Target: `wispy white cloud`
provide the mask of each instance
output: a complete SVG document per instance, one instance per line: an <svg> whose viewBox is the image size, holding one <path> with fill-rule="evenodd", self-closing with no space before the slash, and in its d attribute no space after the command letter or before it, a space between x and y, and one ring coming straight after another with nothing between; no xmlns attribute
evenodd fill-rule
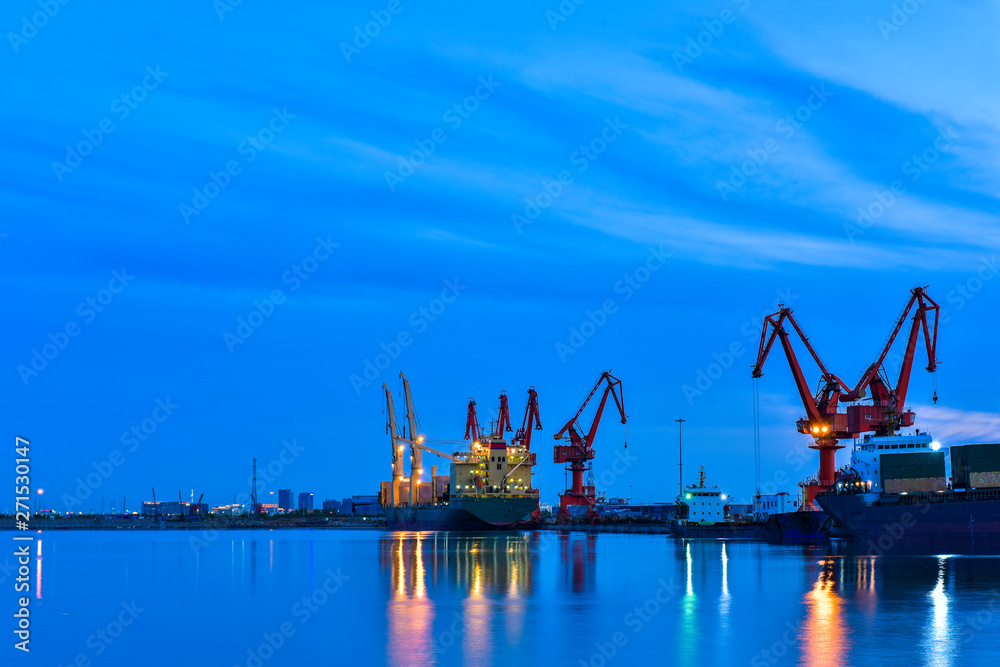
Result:
<svg viewBox="0 0 1000 667"><path fill-rule="evenodd" d="M921 430L927 430L940 442L946 446L980 442L1000 442L1000 413L993 412L971 411L933 405L915 405L914 409L918 416L918 425Z"/></svg>

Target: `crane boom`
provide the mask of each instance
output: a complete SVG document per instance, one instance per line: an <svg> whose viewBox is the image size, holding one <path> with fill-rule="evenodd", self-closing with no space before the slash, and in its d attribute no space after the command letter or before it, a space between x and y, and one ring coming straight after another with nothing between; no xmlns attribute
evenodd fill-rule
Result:
<svg viewBox="0 0 1000 667"><path fill-rule="evenodd" d="M779 339L789 365L798 392L811 424L821 424L831 413L835 413L842 393L850 390L844 381L828 370L793 316L791 309L783 306L776 312L766 317L762 329L757 359L752 371L752 377L757 378L762 377L764 364L775 339ZM785 319L789 322L809 352L821 372L822 387L814 397L792 347L790 337L783 325Z"/></svg>
<svg viewBox="0 0 1000 667"><path fill-rule="evenodd" d="M623 399L619 396L621 392L621 381L611 375L610 371L605 371L601 376L574 416L554 435L554 439L561 439L567 430L578 433L581 429L573 428L579 426L578 419L591 399L606 379L608 384L602 397L586 441L589 446L593 441L593 437L596 433L596 428L600 420L609 392L613 395L622 418L621 423L626 424L626 416L623 405ZM619 389L617 393L613 392L614 387Z"/></svg>
<svg viewBox="0 0 1000 667"><path fill-rule="evenodd" d="M455 455L446 453L440 450L431 447L425 444L423 439L416 441L411 441L405 438L399 438L399 441L409 444L416 449L425 450L453 462L461 462L463 459Z"/></svg>
<svg viewBox="0 0 1000 667"><path fill-rule="evenodd" d="M422 473L422 449L414 444L422 442L423 436L417 433L416 418L409 383L402 370L399 375L403 383L409 429L410 447L410 481L409 494L411 507L417 504L419 496L418 491L419 480Z"/></svg>
<svg viewBox="0 0 1000 667"><path fill-rule="evenodd" d="M885 407L902 408L905 403L917 341L922 332L928 361L927 372L936 372L936 345L940 310L938 304L925 293L926 287L916 287L911 290L911 294L906 304L877 360L868 368L852 391L845 395L845 400L858 400L865 396L866 390L870 390L873 399L891 400L893 405ZM884 362L907 316L915 304L917 304L895 388L887 387L883 389L885 382L880 376ZM928 312L934 312L933 326L928 323ZM937 401L936 391L932 400Z"/></svg>
<svg viewBox="0 0 1000 667"><path fill-rule="evenodd" d="M846 425L846 416L837 412L841 394L851 390L842 380L828 370L793 317L791 309L779 304L779 310L766 318L763 324L757 358L752 371L753 379L763 376L763 366L776 336L780 340L802 403L806 411L807 417L797 421L797 430L801 433L808 433L814 436L814 444L809 447L819 450L820 458L819 483L816 488L833 483L835 471L835 454L837 449L843 448L834 435ZM792 347L789 334L783 325L785 319L789 322L808 350L821 372L821 385L815 396L811 394L810 388ZM807 496L807 502L811 502L816 491L812 490Z"/></svg>
<svg viewBox="0 0 1000 667"><path fill-rule="evenodd" d="M403 465L401 453L402 445L399 444L399 439L392 393L387 384L383 382L383 390L386 396L387 412L386 432L390 435L390 441L392 453L392 475L390 504L394 507L399 505L399 488L401 479L403 475Z"/></svg>

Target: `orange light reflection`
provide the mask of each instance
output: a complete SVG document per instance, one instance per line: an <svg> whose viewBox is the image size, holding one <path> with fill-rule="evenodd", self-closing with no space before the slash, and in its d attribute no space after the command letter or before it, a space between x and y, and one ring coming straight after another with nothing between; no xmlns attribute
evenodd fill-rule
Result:
<svg viewBox="0 0 1000 667"><path fill-rule="evenodd" d="M818 667L825 667L829 665L845 664L847 644L846 638L847 632L841 611L842 599L835 593L836 579L834 569L837 562L832 558L820 562L821 568L818 579L812 590L806 594L807 615L799 635L803 664Z"/></svg>
<svg viewBox="0 0 1000 667"><path fill-rule="evenodd" d="M394 594L387 604L388 638L388 651L391 664L433 664L432 636L435 607L426 594L423 555L423 537L419 534L399 533L392 547L394 552L392 577L395 581Z"/></svg>

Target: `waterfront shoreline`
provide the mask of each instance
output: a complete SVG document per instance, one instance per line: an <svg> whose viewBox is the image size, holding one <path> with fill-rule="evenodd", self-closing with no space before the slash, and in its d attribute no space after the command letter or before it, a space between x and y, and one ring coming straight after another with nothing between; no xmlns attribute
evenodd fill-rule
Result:
<svg viewBox="0 0 1000 667"><path fill-rule="evenodd" d="M385 518L353 519L304 517L297 520L253 520L249 519L180 521L160 521L149 519L135 519L82 517L53 519L45 518L33 518L29 523L28 531L63 530L141 530L145 531L178 530L196 531L211 530L263 530L304 528L325 529L350 528L375 529L385 529ZM23 532L14 519L0 519L0 531Z"/></svg>
<svg viewBox="0 0 1000 667"><path fill-rule="evenodd" d="M29 531L44 530L136 530L149 531L172 530L200 531L205 530L241 530L314 529L374 529L387 530L385 517L302 517L261 520L235 518L182 521L176 520L161 521L144 518L73 517L54 518L33 518L29 523ZM542 531L629 534L671 534L665 524L649 523L616 522L601 524L520 524L509 531ZM0 531L20 532L13 518L0 518Z"/></svg>

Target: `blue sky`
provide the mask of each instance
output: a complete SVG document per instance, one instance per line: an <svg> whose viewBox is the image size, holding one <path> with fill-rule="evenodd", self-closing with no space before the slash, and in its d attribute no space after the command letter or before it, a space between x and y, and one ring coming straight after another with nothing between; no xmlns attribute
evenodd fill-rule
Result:
<svg viewBox="0 0 1000 667"><path fill-rule="evenodd" d="M245 491L252 457L269 464L294 440L296 454L266 491L288 488L333 498L373 491L390 469L380 386L407 372L424 429L432 438L461 439L467 399L477 398L484 421L505 389L519 424L527 386L537 387L543 420L535 482L551 502L564 480L550 453L552 438L606 368L624 381L630 452L639 460L605 490L643 500L669 500L676 494L676 417L685 417L685 470L704 464L710 481L741 497L753 490L751 380L759 317L781 301L790 304L828 365L850 383L874 360L912 286L923 284L949 314L940 334L937 407L920 352L909 395L921 425L948 442L996 439L1000 416L990 368L996 368L998 144L997 4L918 2L894 16L893 2L846 2L830 8L750 1L699 3L595 3L519 2L483 7L459 3L300 3L287 7L196 2L47 5L19 0L5 5L0 198L5 212L0 246L8 297L4 431L32 438L34 479L52 507L119 452L81 510L127 495L130 502L193 489L215 505ZM784 360L774 355L761 382L764 480L784 471L792 482L814 471L815 453L797 467L787 458L808 444L793 429L801 410ZM622 427L608 417L598 434L595 473L605 471L622 445ZM683 390L735 343L745 349L701 396ZM410 341L368 387L350 380L402 335ZM610 298L612 312L578 350L559 348ZM131 452L121 435L148 419L155 430ZM26 374L36 349L66 343L36 374ZM257 302L266 313L249 337L231 342Z"/></svg>

